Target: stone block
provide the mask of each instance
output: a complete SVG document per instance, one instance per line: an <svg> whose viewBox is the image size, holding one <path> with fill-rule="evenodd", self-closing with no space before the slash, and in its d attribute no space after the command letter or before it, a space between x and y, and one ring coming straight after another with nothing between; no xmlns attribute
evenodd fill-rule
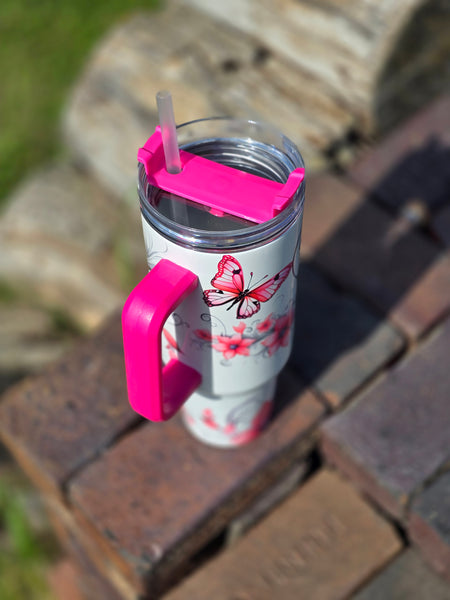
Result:
<svg viewBox="0 0 450 600"><path fill-rule="evenodd" d="M445 324L435 336L401 363L387 373L385 377L342 413L325 422L322 428L322 449L327 460L336 466L344 473L376 503L397 518L403 518L405 510L413 494L450 459L449 433L450 429L448 359L450 348L450 319Z"/></svg>
<svg viewBox="0 0 450 600"><path fill-rule="evenodd" d="M301 372L303 379L318 389L332 407L337 407L395 357L403 348L403 338L387 323L366 308L351 296L339 292L309 264L301 264L296 305L296 319L293 351L290 362Z"/></svg>
<svg viewBox="0 0 450 600"><path fill-rule="evenodd" d="M412 505L409 521L409 535L427 562L450 583L450 470L441 475L415 499Z"/></svg>
<svg viewBox="0 0 450 600"><path fill-rule="evenodd" d="M63 359L51 366L39 376L25 380L7 391L0 405L0 436L7 447L35 483L40 489L59 494L71 474L109 445L118 435L140 420L129 406L126 389L120 320L116 316L94 337L84 341Z"/></svg>
<svg viewBox="0 0 450 600"><path fill-rule="evenodd" d="M344 482L335 474L324 470L310 480L233 547L214 559L204 568L193 575L167 596L167 600L180 600L196 598L196 600L222 599L259 600L313 598L324 600L344 600L359 585L378 570L400 550L401 544L389 524L373 511L357 494L351 486Z"/></svg>
<svg viewBox="0 0 450 600"><path fill-rule="evenodd" d="M104 554L134 586L138 593L157 594L181 575L190 559L225 528L233 517L240 513L279 478L280 474L310 451L315 438L312 433L325 410L310 391L303 391L297 379L284 372L278 391L278 413L262 435L248 445L229 451L207 447L196 440L184 429L179 418L155 425L147 424L131 432L70 481L69 494L79 524L102 549Z"/></svg>
<svg viewBox="0 0 450 600"><path fill-rule="evenodd" d="M392 133L373 149L369 150L349 171L350 177L392 210L399 210L412 200L419 200L432 211L448 202L448 191L450 184L450 173L448 166L450 159L450 95L448 94L437 99Z"/></svg>
<svg viewBox="0 0 450 600"><path fill-rule="evenodd" d="M352 596L352 600L450 600L450 586L446 583L431 570L425 564L418 553L413 550L409 549L395 559L378 575L356 595Z"/></svg>

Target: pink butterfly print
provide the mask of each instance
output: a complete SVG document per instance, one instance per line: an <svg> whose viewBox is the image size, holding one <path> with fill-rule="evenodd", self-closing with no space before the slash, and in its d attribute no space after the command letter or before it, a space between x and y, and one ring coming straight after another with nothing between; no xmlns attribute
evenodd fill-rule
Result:
<svg viewBox="0 0 450 600"><path fill-rule="evenodd" d="M248 318L257 313L260 309L260 303L265 302L271 299L289 275L292 266L292 262L287 265L278 273L267 281L252 288L246 288L244 279L243 270L238 260L229 255L225 255L218 264L218 271L210 283L217 289L204 290L203 299L209 307L230 304L227 310L229 310L237 304L237 319L243 319Z"/></svg>

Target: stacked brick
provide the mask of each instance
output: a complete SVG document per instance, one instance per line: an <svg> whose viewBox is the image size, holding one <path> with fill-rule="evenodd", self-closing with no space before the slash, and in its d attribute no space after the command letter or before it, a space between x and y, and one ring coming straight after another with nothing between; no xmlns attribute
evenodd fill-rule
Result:
<svg viewBox="0 0 450 600"><path fill-rule="evenodd" d="M53 575L76 587L78 595L87 600L102 597L127 599L166 597L171 600L218 598L238 600L266 599L375 600L379 598L450 599L450 429L448 357L450 353L450 252L445 224L449 207L448 157L450 150L450 96L436 101L360 159L346 174L320 175L309 181L302 246L303 264L296 312L295 348L289 365L280 378L277 413L261 437L247 446L230 452L207 448L189 436L178 419L156 425L141 421L127 406L119 315L115 315L102 329L45 372L10 389L0 404L0 437L45 497L51 521L71 562Z"/></svg>

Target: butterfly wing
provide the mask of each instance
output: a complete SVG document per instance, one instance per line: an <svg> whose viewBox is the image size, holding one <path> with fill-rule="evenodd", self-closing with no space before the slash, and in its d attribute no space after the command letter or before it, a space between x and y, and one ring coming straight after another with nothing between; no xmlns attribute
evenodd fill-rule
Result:
<svg viewBox="0 0 450 600"><path fill-rule="evenodd" d="M225 292L221 290L210 289L203 292L203 298L205 303L210 307L223 305L236 300L238 294L231 292Z"/></svg>
<svg viewBox="0 0 450 600"><path fill-rule="evenodd" d="M218 271L211 281L211 285L216 288L223 291L238 294L244 290L244 279L242 267L238 261L233 257L229 255L225 255L218 264Z"/></svg>
<svg viewBox="0 0 450 600"><path fill-rule="evenodd" d="M231 302L237 298L244 289L244 278L241 265L235 258L229 255L225 255L218 264L218 271L211 281L211 283L216 289L205 290L203 296L205 303L209 306L219 306Z"/></svg>
<svg viewBox="0 0 450 600"><path fill-rule="evenodd" d="M252 316L257 313L260 309L260 303L258 300L251 298L248 293L240 302L237 311L237 319L244 319Z"/></svg>
<svg viewBox="0 0 450 600"><path fill-rule="evenodd" d="M273 296L288 276L290 272L292 267L292 263L290 263L285 267L278 273L270 279L262 284L253 289L248 292L248 296L254 300L261 302L265 302L272 298Z"/></svg>

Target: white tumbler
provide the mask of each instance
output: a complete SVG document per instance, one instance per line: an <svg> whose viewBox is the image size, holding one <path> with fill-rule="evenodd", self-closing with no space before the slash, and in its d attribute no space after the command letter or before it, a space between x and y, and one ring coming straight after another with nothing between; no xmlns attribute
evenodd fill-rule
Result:
<svg viewBox="0 0 450 600"><path fill-rule="evenodd" d="M270 418L278 375L288 360L291 349L304 195L304 164L298 149L290 140L269 125L236 119L217 118L199 120L179 126L177 132L181 161L181 173L172 174L165 171L159 127L139 152L138 187L149 273L130 294L123 311L124 348L129 398L134 409L150 420L167 420L181 407L184 423L192 434L207 444L223 447L238 446L255 438Z"/></svg>

